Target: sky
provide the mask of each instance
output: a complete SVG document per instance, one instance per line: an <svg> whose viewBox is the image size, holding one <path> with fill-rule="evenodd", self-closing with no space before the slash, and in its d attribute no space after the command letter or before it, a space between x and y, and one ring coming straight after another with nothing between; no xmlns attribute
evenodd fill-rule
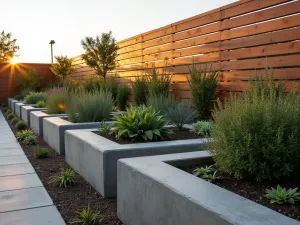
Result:
<svg viewBox="0 0 300 225"><path fill-rule="evenodd" d="M66 55L69 57L77 56L83 52L80 42L86 36L94 36L99 35L103 32L107 32L112 31L117 41L173 23L236 1L237 0L128 0L52 0L48 1L44 0L0 0L0 31L11 32L13 37L17 39L17 44L21 47L17 54L21 55L15 60L18 62L41 63L50 63L51 59L50 46L49 44L50 40L55 40L54 48L54 55Z"/></svg>

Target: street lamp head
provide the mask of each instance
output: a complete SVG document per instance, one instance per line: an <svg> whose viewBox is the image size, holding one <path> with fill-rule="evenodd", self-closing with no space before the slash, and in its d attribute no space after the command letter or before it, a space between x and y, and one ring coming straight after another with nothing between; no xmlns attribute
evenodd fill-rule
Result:
<svg viewBox="0 0 300 225"><path fill-rule="evenodd" d="M49 44L52 44L50 45L55 44L55 41L53 40L51 40Z"/></svg>

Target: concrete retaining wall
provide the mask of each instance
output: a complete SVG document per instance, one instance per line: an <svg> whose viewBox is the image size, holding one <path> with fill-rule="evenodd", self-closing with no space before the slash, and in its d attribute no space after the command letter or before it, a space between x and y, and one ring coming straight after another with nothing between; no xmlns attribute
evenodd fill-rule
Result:
<svg viewBox="0 0 300 225"><path fill-rule="evenodd" d="M35 133L39 135L39 136L43 136L43 120L44 118L53 117L62 117L67 115L65 114L47 114L46 112L42 111L31 111L30 114L30 121L31 129L33 129Z"/></svg>
<svg viewBox="0 0 300 225"><path fill-rule="evenodd" d="M86 129L97 128L99 127L101 123L100 122L80 123L73 123L62 118L58 117L52 117L48 118L44 118L43 121L43 138L48 145L52 147L57 153L61 154L65 154L65 138L64 138L66 129L67 130L82 129Z"/></svg>
<svg viewBox="0 0 300 225"><path fill-rule="evenodd" d="M8 98L8 108L12 110L12 103L11 105L12 100L16 100L13 98Z"/></svg>
<svg viewBox="0 0 300 225"><path fill-rule="evenodd" d="M36 108L32 107L35 105L24 105L21 107L22 119L25 123L26 123L29 128L31 127L30 122L30 112L35 111L39 111L46 110L46 108Z"/></svg>
<svg viewBox="0 0 300 225"><path fill-rule="evenodd" d="M209 160L209 154L205 151L199 152L176 154L148 157L144 157L118 160L118 189L117 198L118 216L125 225L199 225L271 225L299 225L300 223L263 206L249 200L206 181L177 168L171 165L183 166L207 163L206 160Z"/></svg>
<svg viewBox="0 0 300 225"><path fill-rule="evenodd" d="M92 130L70 130L65 133L65 147L66 160L71 167L88 181L95 189L101 193L103 197L114 197L117 193L117 160L123 158L166 154L182 152L200 151L204 149L204 144L207 139L198 139L184 140L168 141L147 143L131 144L120 145L96 134L91 131L97 131L94 129Z"/></svg>
<svg viewBox="0 0 300 225"><path fill-rule="evenodd" d="M15 104L21 102L19 101L14 99L12 100L11 101L11 109L15 114Z"/></svg>
<svg viewBox="0 0 300 225"><path fill-rule="evenodd" d="M15 109L16 113L15 111L16 116L17 116L21 119L22 119L21 114L21 106L25 105L24 104L23 102L19 102L15 104Z"/></svg>

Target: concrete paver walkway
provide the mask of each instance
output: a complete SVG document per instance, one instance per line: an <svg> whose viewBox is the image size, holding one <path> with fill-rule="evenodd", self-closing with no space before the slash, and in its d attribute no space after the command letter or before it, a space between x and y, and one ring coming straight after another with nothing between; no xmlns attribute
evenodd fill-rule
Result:
<svg viewBox="0 0 300 225"><path fill-rule="evenodd" d="M6 121L1 111L0 112L0 225L66 225L60 214L54 205L51 199L43 185L23 151Z"/></svg>

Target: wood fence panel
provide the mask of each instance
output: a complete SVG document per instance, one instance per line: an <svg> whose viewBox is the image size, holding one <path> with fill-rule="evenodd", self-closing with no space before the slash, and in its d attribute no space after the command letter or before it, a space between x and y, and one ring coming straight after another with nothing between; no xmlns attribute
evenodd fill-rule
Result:
<svg viewBox="0 0 300 225"><path fill-rule="evenodd" d="M290 89L293 83L300 84L300 1L288 0L274 0L270 1L254 0L241 0L202 14L191 17L145 33L140 34L117 43L120 47L117 58L118 66L114 72L122 83L129 83L139 76L147 76L147 69L155 65L161 72L165 66L172 75L172 82L171 93L179 99L187 103L191 103L191 95L187 81L190 66L194 62L196 67L200 67L204 64L209 64L215 69L219 69L219 78L218 97L225 98L231 96L230 92L234 92L238 95L249 87L248 81L255 78L258 73L263 72L266 64L273 68L274 78L278 80L287 80L286 86ZM85 66L80 57L76 57L76 71L71 75L76 79L95 72Z"/></svg>

